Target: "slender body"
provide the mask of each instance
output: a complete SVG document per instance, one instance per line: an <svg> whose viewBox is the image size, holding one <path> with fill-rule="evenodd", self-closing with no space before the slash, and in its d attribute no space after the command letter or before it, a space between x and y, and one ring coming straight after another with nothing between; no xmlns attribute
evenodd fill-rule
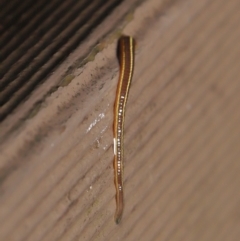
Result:
<svg viewBox="0 0 240 241"><path fill-rule="evenodd" d="M134 53L135 43L133 38L128 36L122 36L119 40L118 47L118 51L120 66L120 73L115 103L114 112L114 166L115 174L116 196L116 207L115 220L117 224L120 222L122 216L124 203L123 198L123 161L124 131L124 126L125 110L129 89L133 73L134 61Z"/></svg>

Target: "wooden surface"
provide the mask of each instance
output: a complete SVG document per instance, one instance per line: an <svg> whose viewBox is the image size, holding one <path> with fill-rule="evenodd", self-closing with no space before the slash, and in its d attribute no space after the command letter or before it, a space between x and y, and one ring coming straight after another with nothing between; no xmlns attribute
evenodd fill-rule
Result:
<svg viewBox="0 0 240 241"><path fill-rule="evenodd" d="M24 111L34 98L34 94L1 124L0 191L0 240L16 241L121 240L133 241L192 240L206 241L219 240L238 241L240 234L239 190L240 178L240 126L239 97L240 83L239 79L240 69L240 43L239 38L240 4L238 0L166 1L151 0L139 2L135 1L123 2L90 37L95 39L101 31L112 23L115 15L119 17L117 30L107 34L98 46L101 51L89 59L86 64L80 68L75 68L66 78L64 84L51 94L29 116L22 118ZM133 35L137 42L135 71L126 110L125 135L125 167L124 171L125 207L122 222L117 226L114 221L115 205L115 191L113 171L113 109L119 70L116 54L117 39L121 33ZM67 59L49 78L59 78L58 73L74 59L89 42L85 42L74 52ZM36 95L43 94L49 82L35 91Z"/></svg>

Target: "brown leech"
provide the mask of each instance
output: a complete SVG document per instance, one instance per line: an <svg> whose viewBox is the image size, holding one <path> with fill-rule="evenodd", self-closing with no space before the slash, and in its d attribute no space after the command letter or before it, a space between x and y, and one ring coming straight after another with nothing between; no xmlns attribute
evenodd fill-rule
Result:
<svg viewBox="0 0 240 241"><path fill-rule="evenodd" d="M116 196L116 207L115 220L117 224L121 221L123 210L124 203L123 198L123 164L124 128L125 109L128 95L133 73L134 65L134 54L135 42L133 38L128 36L123 36L119 39L118 46L118 50L120 66L120 73L115 103L114 112L114 166L115 174Z"/></svg>

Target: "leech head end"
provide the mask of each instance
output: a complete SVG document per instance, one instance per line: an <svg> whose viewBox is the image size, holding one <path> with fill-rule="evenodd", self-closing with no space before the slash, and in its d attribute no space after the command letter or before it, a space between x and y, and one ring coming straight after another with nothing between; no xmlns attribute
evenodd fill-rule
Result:
<svg viewBox="0 0 240 241"><path fill-rule="evenodd" d="M121 221L121 217L117 217L115 220L116 224L118 225Z"/></svg>
<svg viewBox="0 0 240 241"><path fill-rule="evenodd" d="M117 225L120 224L120 223L122 219L122 212L117 212L115 215L115 221Z"/></svg>

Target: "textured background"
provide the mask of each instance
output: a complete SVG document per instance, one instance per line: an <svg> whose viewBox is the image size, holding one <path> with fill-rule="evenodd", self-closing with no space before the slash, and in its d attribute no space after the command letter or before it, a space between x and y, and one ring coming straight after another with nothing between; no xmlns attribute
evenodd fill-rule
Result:
<svg viewBox="0 0 240 241"><path fill-rule="evenodd" d="M166 240L206 241L219 240L238 241L240 236L240 197L239 193L240 177L240 127L239 96L240 52L240 4L239 0L191 1L161 1L157 0L141 1L132 1L120 3L109 15L48 77L43 84L39 85L16 109L3 120L0 126L1 135L0 180L0 240L18 241L117 240L159 241ZM120 32L136 37L137 44L135 72L127 105L125 131L125 207L122 221L119 226L114 223L115 201L115 189L113 175L113 158L112 131L113 107L119 70L116 55L116 43ZM79 65L79 58L91 45L96 47ZM54 86L54 91L48 91Z"/></svg>

